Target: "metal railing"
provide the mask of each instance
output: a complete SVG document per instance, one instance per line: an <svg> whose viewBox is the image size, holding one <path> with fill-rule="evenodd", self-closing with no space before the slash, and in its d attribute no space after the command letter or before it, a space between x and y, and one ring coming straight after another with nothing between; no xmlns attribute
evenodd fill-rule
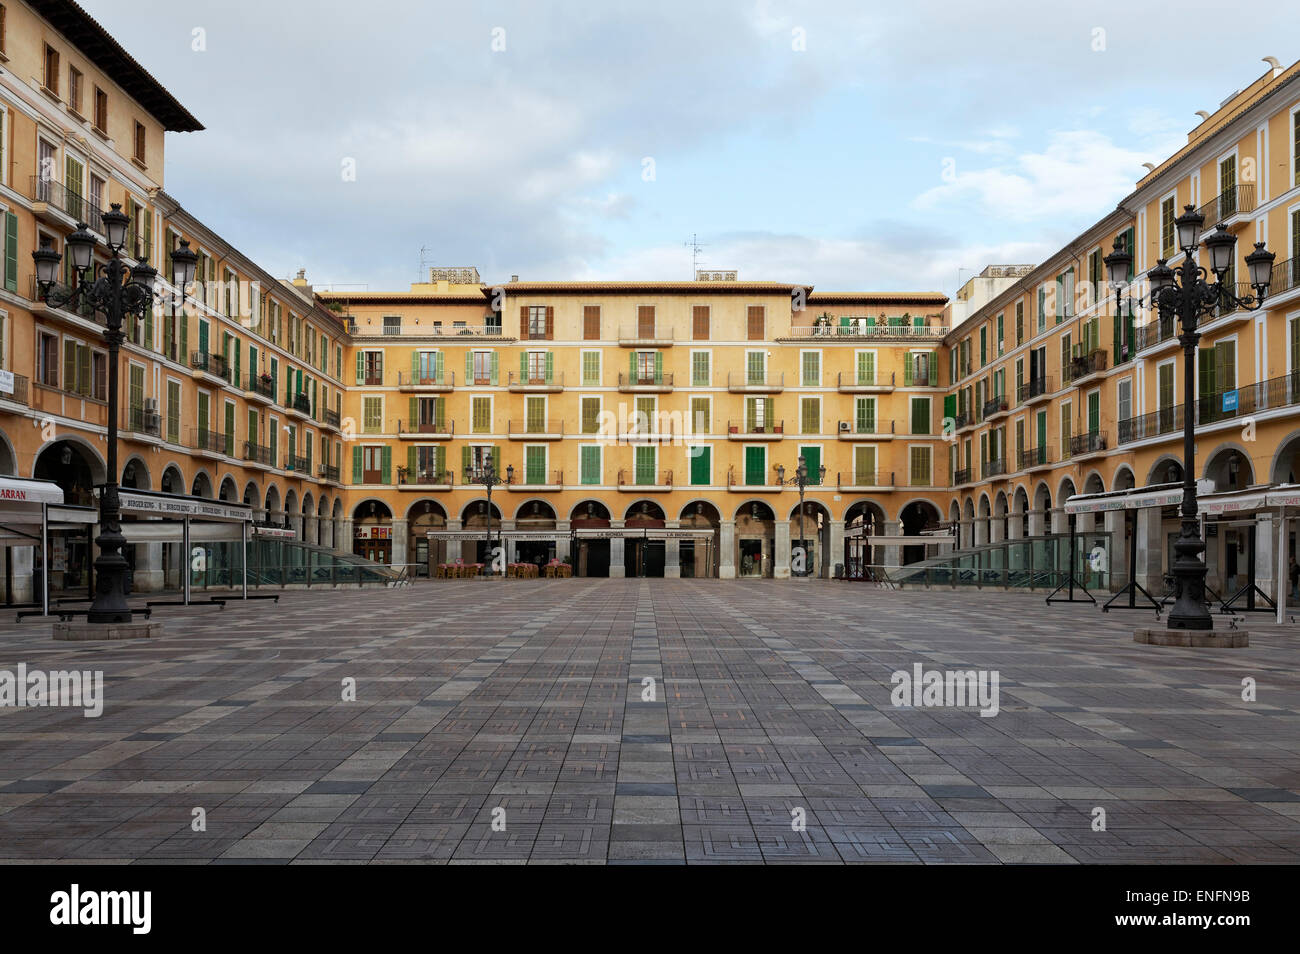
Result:
<svg viewBox="0 0 1300 954"><path fill-rule="evenodd" d="M904 386L927 387L940 387L940 379L937 367L929 367L922 369L915 368L909 363L904 366Z"/></svg>
<svg viewBox="0 0 1300 954"><path fill-rule="evenodd" d="M455 372L444 369L440 375L416 375L405 372L398 371L398 387L455 387Z"/></svg>
<svg viewBox="0 0 1300 954"><path fill-rule="evenodd" d="M844 372L837 372L837 387L895 387L895 372L890 372L887 383L874 373L867 379L855 372L848 375L849 379L846 383Z"/></svg>
<svg viewBox="0 0 1300 954"><path fill-rule="evenodd" d="M874 471L872 472L855 472L850 474L848 484L843 480L843 476L839 471L836 475L836 485L838 490L847 487L894 487L895 472Z"/></svg>
<svg viewBox="0 0 1300 954"><path fill-rule="evenodd" d="M1050 392L1050 386L1048 377L1044 375L1026 381L1017 387L1017 402L1022 403Z"/></svg>
<svg viewBox="0 0 1300 954"><path fill-rule="evenodd" d="M664 326L656 323L647 327L637 324L620 328L618 335L618 341L622 343L640 341L676 341L676 332L674 328Z"/></svg>
<svg viewBox="0 0 1300 954"><path fill-rule="evenodd" d="M1136 329L1136 350L1139 352L1175 337L1178 333L1175 320L1171 314L1156 319Z"/></svg>
<svg viewBox="0 0 1300 954"><path fill-rule="evenodd" d="M53 207L79 222L85 221L91 229L103 236L102 212L78 192L57 181L36 175L30 177L31 186L30 197L33 201L42 202Z"/></svg>
<svg viewBox="0 0 1300 954"><path fill-rule="evenodd" d="M330 409L323 410L323 420L326 425L336 429L340 427L340 412Z"/></svg>
<svg viewBox="0 0 1300 954"><path fill-rule="evenodd" d="M1269 293L1270 296L1275 296L1300 286L1300 255L1275 264L1272 271Z"/></svg>
<svg viewBox="0 0 1300 954"><path fill-rule="evenodd" d="M161 436L161 419L158 412L140 407L128 407L128 429L133 432L156 436Z"/></svg>
<svg viewBox="0 0 1300 954"><path fill-rule="evenodd" d="M618 384L619 388L630 387L673 387L673 372L663 372L644 376L624 373L618 373Z"/></svg>
<svg viewBox="0 0 1300 954"><path fill-rule="evenodd" d="M29 379L21 374L12 374L13 384L12 391L0 390L0 400L5 400L25 405L29 403L28 390Z"/></svg>
<svg viewBox="0 0 1300 954"><path fill-rule="evenodd" d="M1088 354L1072 358L1070 362L1070 380L1075 381L1095 373L1103 372L1107 369L1108 353L1102 349L1097 349Z"/></svg>
<svg viewBox="0 0 1300 954"><path fill-rule="evenodd" d="M197 351L193 351L190 358L190 367L207 372L229 380L231 372L227 361L224 355Z"/></svg>
<svg viewBox="0 0 1300 954"><path fill-rule="evenodd" d="M1098 431L1092 431L1071 436L1069 443L1069 451L1071 457L1103 451L1106 449L1106 441L1104 432Z"/></svg>
<svg viewBox="0 0 1300 954"><path fill-rule="evenodd" d="M454 434L454 420L450 421L445 420L425 421L410 418L404 419L398 418L398 425L399 433L424 434Z"/></svg>
<svg viewBox="0 0 1300 954"><path fill-rule="evenodd" d="M291 406L293 410L306 414L310 417L312 410L310 396L304 393L300 392L293 396L292 402Z"/></svg>
<svg viewBox="0 0 1300 954"><path fill-rule="evenodd" d="M846 433L866 435L882 435L895 433L896 421L890 419L888 431L877 426L878 422L874 420L867 422L870 426L863 426L863 422L855 421L838 421L839 433Z"/></svg>
<svg viewBox="0 0 1300 954"><path fill-rule="evenodd" d="M225 454L227 450L228 439L226 435L209 428L199 427L192 429L192 441L191 445L194 449Z"/></svg>
<svg viewBox="0 0 1300 954"><path fill-rule="evenodd" d="M529 375L525 376L515 372L507 372L507 387L547 387L564 386L564 372L562 371L557 374L535 376Z"/></svg>
<svg viewBox="0 0 1300 954"><path fill-rule="evenodd" d="M621 468L618 472L617 481L618 486L659 487L671 489L673 485L673 473L670 469L657 474L653 471L648 473L637 469L627 470Z"/></svg>
<svg viewBox="0 0 1300 954"><path fill-rule="evenodd" d="M729 372L727 378L727 387L732 388L738 388L753 387L757 388L772 387L779 387L784 388L784 372L775 375L764 370L761 374L748 371L742 372Z"/></svg>
<svg viewBox="0 0 1300 954"><path fill-rule="evenodd" d="M959 486L971 482L972 476L972 472L971 468L962 468L954 470L953 482L955 486Z"/></svg>
<svg viewBox="0 0 1300 954"><path fill-rule="evenodd" d="M514 474L518 479L511 479L507 478L504 483L511 486L541 486L546 485L545 480L545 471L540 475L543 479L539 481L530 479L530 478L538 475L530 475L525 472L521 478L518 468ZM552 485L563 486L563 470L556 470L552 472L554 478L551 482Z"/></svg>
<svg viewBox="0 0 1300 954"><path fill-rule="evenodd" d="M937 325L867 324L860 320L854 323L846 325L826 324L817 324L806 326L792 326L787 334L780 334L776 337L801 338L898 338L934 340L943 338L950 330L947 326Z"/></svg>
<svg viewBox="0 0 1300 954"><path fill-rule="evenodd" d="M1253 384L1217 392L1197 398L1193 405L1194 425L1201 426L1250 415L1267 410L1300 405L1300 370ZM1182 433L1184 418L1184 405L1180 404L1119 421L1117 439L1120 444L1167 434Z"/></svg>
<svg viewBox="0 0 1300 954"><path fill-rule="evenodd" d="M450 470L438 470L434 468L418 468L412 473L407 467L398 467L398 485L454 485L454 472Z"/></svg>
<svg viewBox="0 0 1300 954"><path fill-rule="evenodd" d="M1052 463L1050 448L1043 446L1019 451L1019 470L1025 470L1039 466L1044 466Z"/></svg>
<svg viewBox="0 0 1300 954"><path fill-rule="evenodd" d="M984 402L982 409L982 415L985 419L994 414L1004 412L1009 410L1009 405L1006 396L1002 395L998 395Z"/></svg>
<svg viewBox="0 0 1300 954"><path fill-rule="evenodd" d="M989 479L1007 474L1007 461L1005 457L1001 458L991 459L985 462L982 467L982 474L984 479Z"/></svg>
<svg viewBox="0 0 1300 954"><path fill-rule="evenodd" d="M340 471L338 467L330 465L321 465L318 470L319 477L325 480L333 482L339 482L340 476Z"/></svg>
<svg viewBox="0 0 1300 954"><path fill-rule="evenodd" d="M1255 190L1253 184L1241 184L1231 187L1196 210L1205 217L1203 228L1210 229L1221 221L1225 220L1239 213L1249 213L1255 209Z"/></svg>
<svg viewBox="0 0 1300 954"><path fill-rule="evenodd" d="M760 434L784 434L784 421L761 424L746 422L734 423L728 419L727 426L727 434L755 435Z"/></svg>
<svg viewBox="0 0 1300 954"><path fill-rule="evenodd" d="M275 463L275 447L264 445L249 441L245 441L243 445L243 460L272 467Z"/></svg>
<svg viewBox="0 0 1300 954"><path fill-rule="evenodd" d="M311 471L310 462L308 458L302 456L292 455L287 455L285 469L307 474L309 477Z"/></svg>
<svg viewBox="0 0 1300 954"><path fill-rule="evenodd" d="M246 390L258 394L272 400L276 399L274 382L270 375L260 375L254 372L250 372L246 381Z"/></svg>

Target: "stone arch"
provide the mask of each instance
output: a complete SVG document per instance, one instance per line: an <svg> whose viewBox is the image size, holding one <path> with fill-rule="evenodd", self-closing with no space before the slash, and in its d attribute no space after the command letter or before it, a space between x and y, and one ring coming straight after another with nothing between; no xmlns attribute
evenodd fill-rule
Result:
<svg viewBox="0 0 1300 954"><path fill-rule="evenodd" d="M633 521L643 524L653 522L662 525L666 518L665 512L659 502L646 498L642 498L631 503L625 510L624 519L626 524Z"/></svg>
<svg viewBox="0 0 1300 954"><path fill-rule="evenodd" d="M406 509L403 519L412 522L421 516L431 514L440 515L445 524L447 517L447 512L441 503L433 498L425 497L414 500ZM325 498L321 498L322 509L324 506ZM322 510L322 516L326 511Z"/></svg>
<svg viewBox="0 0 1300 954"><path fill-rule="evenodd" d="M237 502L241 499L236 482L232 475L228 474L223 477L220 486L219 499L228 502Z"/></svg>
<svg viewBox="0 0 1300 954"><path fill-rule="evenodd" d="M1220 444L1206 456L1203 472L1203 476L1214 481L1216 491L1241 490L1255 483L1253 463L1250 456L1239 443L1228 441Z"/></svg>
<svg viewBox="0 0 1300 954"><path fill-rule="evenodd" d="M152 488L150 471L144 458L137 454L131 454L123 465L120 486L126 489L138 489L147 490Z"/></svg>
<svg viewBox="0 0 1300 954"><path fill-rule="evenodd" d="M1155 484L1176 483L1183 481L1183 468L1181 460L1169 454L1165 454L1158 457L1149 469L1147 479L1144 486Z"/></svg>
<svg viewBox="0 0 1300 954"><path fill-rule="evenodd" d="M11 442L4 430L0 428L0 475L7 476L18 476L17 455Z"/></svg>
<svg viewBox="0 0 1300 954"><path fill-rule="evenodd" d="M1112 479L1112 489L1117 491L1130 490L1134 488L1136 484L1134 472L1132 468L1128 463L1118 465Z"/></svg>
<svg viewBox="0 0 1300 954"><path fill-rule="evenodd" d="M1053 498L1049 487L1045 481L1040 481L1035 487L1032 509L1035 511L1048 512L1052 509Z"/></svg>
<svg viewBox="0 0 1300 954"><path fill-rule="evenodd" d="M715 527L719 525L721 516L716 506L710 501L704 498L696 498L689 501L682 506L679 513L679 520L683 521L703 518Z"/></svg>
<svg viewBox="0 0 1300 954"><path fill-rule="evenodd" d="M1058 508L1063 506L1069 497L1077 493L1076 485L1072 476L1066 475L1061 480L1058 486L1056 498Z"/></svg>
<svg viewBox="0 0 1300 954"><path fill-rule="evenodd" d="M603 521L606 527L612 515L608 507L601 501L594 499L585 499L575 504L570 512L569 521Z"/></svg>
<svg viewBox="0 0 1300 954"><path fill-rule="evenodd" d="M522 501L516 508L513 516L515 520L535 518L540 513L542 518L556 521L558 517L554 508L548 501L539 497L531 497ZM544 508L540 512L538 508Z"/></svg>
<svg viewBox="0 0 1300 954"><path fill-rule="evenodd" d="M1106 492L1105 484L1104 480L1099 471L1091 470L1085 479L1082 491L1083 494L1097 494Z"/></svg>
<svg viewBox="0 0 1300 954"><path fill-rule="evenodd" d="M204 468L200 468L195 474L193 481L191 483L191 495L210 499L214 496L212 478Z"/></svg>
<svg viewBox="0 0 1300 954"><path fill-rule="evenodd" d="M279 488L276 484L272 483L266 488L264 508L266 521L274 523L279 520L283 515L281 509L281 500Z"/></svg>
<svg viewBox="0 0 1300 954"><path fill-rule="evenodd" d="M261 495L260 489L256 481L250 479L246 484L241 498L244 503L252 507L255 511L261 509L263 504L263 499Z"/></svg>
<svg viewBox="0 0 1300 954"><path fill-rule="evenodd" d="M182 470L176 463L172 462L165 467L160 481L160 490L165 493L179 495L184 495L187 487L186 481Z"/></svg>
<svg viewBox="0 0 1300 954"><path fill-rule="evenodd" d="M1279 442L1268 471L1269 481L1274 484L1289 484L1300 483L1300 429L1291 432L1283 440Z"/></svg>
<svg viewBox="0 0 1300 954"><path fill-rule="evenodd" d="M84 497L88 506L91 499L91 488L106 481L107 466L99 451L91 443L78 435L69 435L58 439L47 442L40 447L34 457L32 475L37 479L48 479L60 483L56 476L50 476L65 471L69 486L64 488L66 501L71 489L78 498ZM71 472L76 471L75 482Z"/></svg>
<svg viewBox="0 0 1300 954"><path fill-rule="evenodd" d="M485 516L488 512L488 503L487 496L468 501L463 507L460 514L463 526L467 527L485 525ZM491 506L491 518L498 526L503 514L497 503L493 502Z"/></svg>
<svg viewBox="0 0 1300 954"><path fill-rule="evenodd" d="M927 498L918 498L910 501L901 508L899 514L900 528L905 536L916 536L927 530L934 530L939 528L942 517L939 507ZM907 544L902 548L900 562L904 565L921 561L927 557L926 546L922 544Z"/></svg>

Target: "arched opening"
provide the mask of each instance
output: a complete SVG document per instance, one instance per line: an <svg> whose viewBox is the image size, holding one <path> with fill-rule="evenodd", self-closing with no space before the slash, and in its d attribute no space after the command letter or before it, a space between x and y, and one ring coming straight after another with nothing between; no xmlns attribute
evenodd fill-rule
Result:
<svg viewBox="0 0 1300 954"><path fill-rule="evenodd" d="M753 500L740 505L735 514L735 550L733 555L737 576L741 578L773 577L775 546L775 514L771 507L763 501Z"/></svg>
<svg viewBox="0 0 1300 954"><path fill-rule="evenodd" d="M1029 518L1029 500L1027 492L1023 486L1017 486L1012 498L1013 514L1012 520L1019 526L1019 536L1023 538L1030 535Z"/></svg>
<svg viewBox="0 0 1300 954"><path fill-rule="evenodd" d="M8 436L0 429L0 476L18 476L16 456Z"/></svg>
<svg viewBox="0 0 1300 954"><path fill-rule="evenodd" d="M164 470L160 484L160 488L163 493L183 495L186 489L185 479L179 468L173 464L169 464Z"/></svg>
<svg viewBox="0 0 1300 954"><path fill-rule="evenodd" d="M717 561L720 524L720 513L713 504L702 500L697 500L684 505L679 517L679 527L686 530L709 531L707 536L702 535L689 538L682 538L679 543L679 575L683 578L696 578L715 577L717 573Z"/></svg>
<svg viewBox="0 0 1300 954"><path fill-rule="evenodd" d="M49 445L38 454L33 473L34 478L53 481L63 490L65 503L80 506L95 506L93 489L96 484L103 482L105 473L104 464L95 451L78 440L64 439Z"/></svg>
<svg viewBox="0 0 1300 954"><path fill-rule="evenodd" d="M583 500L572 509L570 516L570 525L575 533L575 574L579 576L596 577L606 577L610 576L611 542L608 536L596 536L584 537L582 531L597 533L609 530L611 523L611 513L601 502L594 500Z"/></svg>
<svg viewBox="0 0 1300 954"><path fill-rule="evenodd" d="M149 490L151 484L150 477L147 467L143 460L137 456L131 456L124 465L121 477L120 486L125 489Z"/></svg>
<svg viewBox="0 0 1300 954"><path fill-rule="evenodd" d="M265 498L264 513L264 519L267 524L273 526L282 526L284 514L281 509L280 498L280 493L277 486L273 484L267 488Z"/></svg>
<svg viewBox="0 0 1300 954"><path fill-rule="evenodd" d="M466 504L461 513L462 525L463 529L477 531L474 538L462 542L461 557L465 562L487 564L491 562L491 549L499 544L502 527L502 514L498 505L494 502L490 505L485 497ZM477 533L483 534L482 539L478 538Z"/></svg>
<svg viewBox="0 0 1300 954"><path fill-rule="evenodd" d="M428 498L415 501L408 510L406 517L409 529L411 559L418 574L432 576L434 565L450 562L447 557L448 540L429 539L429 532L445 530L447 525L447 515L441 504ZM322 498L321 507L324 514L324 502Z"/></svg>
<svg viewBox="0 0 1300 954"><path fill-rule="evenodd" d="M200 470L195 476L191 486L191 495L211 499L213 496L213 489L211 479L205 471Z"/></svg>
<svg viewBox="0 0 1300 954"><path fill-rule="evenodd" d="M1207 459L1205 467L1205 477L1214 480L1215 491L1242 491L1254 483L1253 467L1249 456L1240 448L1233 445L1224 445L1212 452Z"/></svg>
<svg viewBox="0 0 1300 954"><path fill-rule="evenodd" d="M624 572L627 577L664 577L666 557L665 539L654 539L649 536L649 531L665 528L665 513L660 505L651 500L639 500L625 510L624 524L626 531L624 538ZM634 531L642 531L639 536Z"/></svg>
<svg viewBox="0 0 1300 954"><path fill-rule="evenodd" d="M322 496L318 502L316 512L316 524L315 545L323 547L333 547L333 529L329 519L329 510L326 497Z"/></svg>
<svg viewBox="0 0 1300 954"><path fill-rule="evenodd" d="M219 500L227 502L238 502L240 497L236 483L232 476L227 475L222 481L219 493Z"/></svg>
<svg viewBox="0 0 1300 954"><path fill-rule="evenodd" d="M909 503L901 510L900 517L901 528L904 536L915 536L939 530L941 515L938 507L928 500L917 500ZM926 559L926 545L909 543L903 547L901 557L903 566Z"/></svg>
<svg viewBox="0 0 1300 954"><path fill-rule="evenodd" d="M845 530L844 575L849 580L865 580L871 568L883 564L885 551L880 539L886 532L888 520L883 508L874 500L859 500L850 505L845 512Z"/></svg>
<svg viewBox="0 0 1300 954"><path fill-rule="evenodd" d="M353 553L374 562L388 565L393 562L392 512L384 502L372 499L358 503L353 512Z"/></svg>
<svg viewBox="0 0 1300 954"><path fill-rule="evenodd" d="M538 567L539 575L545 565L558 556L558 544L556 537L557 518L554 509L546 501L534 499L522 503L515 513L515 525L518 536L513 539L513 562L533 564Z"/></svg>
<svg viewBox="0 0 1300 954"><path fill-rule="evenodd" d="M790 569L791 577L829 577L830 563L835 556L828 553L830 542L830 513L820 501L805 500L801 506L796 504L789 517L789 530L791 542Z"/></svg>

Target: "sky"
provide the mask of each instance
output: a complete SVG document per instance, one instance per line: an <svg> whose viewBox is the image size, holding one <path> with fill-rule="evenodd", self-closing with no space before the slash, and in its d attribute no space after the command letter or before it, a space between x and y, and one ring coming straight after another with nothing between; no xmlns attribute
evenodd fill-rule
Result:
<svg viewBox="0 0 1300 954"><path fill-rule="evenodd" d="M1181 146L1200 117L1266 71L1265 55L1295 61L1300 5L1271 7L1265 39L1233 13L1232 42L1221 42L1209 26L1221 4L1035 0L781 3L771 0L600 2L391 0L374 4L281 0L81 0L83 6L206 126L205 131L167 134L165 189L220 235L277 277L305 268L312 284L350 290L405 290L430 265L474 265L487 283L509 280L691 279L694 235L700 267L737 270L742 279L813 283L819 290L948 292L989 264L1035 264L1114 208L1146 170Z"/></svg>

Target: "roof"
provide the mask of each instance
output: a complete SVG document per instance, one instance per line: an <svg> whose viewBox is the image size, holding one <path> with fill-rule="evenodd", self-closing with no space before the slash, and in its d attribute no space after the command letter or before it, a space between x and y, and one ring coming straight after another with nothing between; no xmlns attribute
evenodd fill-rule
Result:
<svg viewBox="0 0 1300 954"><path fill-rule="evenodd" d="M803 289L807 294L812 292L812 285L759 281L528 281L511 281L492 287L503 289L509 296L522 293L545 294L585 293L626 294L645 293L748 294L787 294L796 289Z"/></svg>
<svg viewBox="0 0 1300 954"><path fill-rule="evenodd" d="M104 28L73 0L25 0L34 10L164 126L165 130L185 132L203 130L202 124L164 87L128 53L121 46Z"/></svg>
<svg viewBox="0 0 1300 954"><path fill-rule="evenodd" d="M464 304L485 304L490 294L490 289L484 288L474 291L449 292L443 293L415 292L340 292L320 291L315 294L324 301L356 305Z"/></svg>
<svg viewBox="0 0 1300 954"><path fill-rule="evenodd" d="M938 292L892 293L849 292L814 292L808 296L808 303L826 304L904 305L913 304L945 305L949 299L945 294Z"/></svg>

